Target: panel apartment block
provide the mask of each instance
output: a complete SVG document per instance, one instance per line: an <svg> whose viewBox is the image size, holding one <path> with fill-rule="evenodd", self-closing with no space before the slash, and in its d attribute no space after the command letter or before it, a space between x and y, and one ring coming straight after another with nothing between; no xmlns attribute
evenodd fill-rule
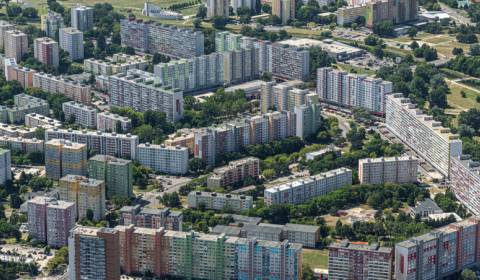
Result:
<svg viewBox="0 0 480 280"><path fill-rule="evenodd" d="M247 210L253 207L253 197L251 196L218 193L212 192L199 192L193 191L188 194L187 201L189 208L200 208L204 207L204 209L221 210L227 208L235 212L240 212L244 210Z"/></svg>
<svg viewBox="0 0 480 280"><path fill-rule="evenodd" d="M432 116L426 115L423 111L419 109L400 93L387 95L386 110L386 127L405 144L417 153L421 157L439 171L439 172L448 178L451 172L449 167L451 158L462 155L462 142L457 134L452 134L448 128L442 127L440 122L434 120Z"/></svg>
<svg viewBox="0 0 480 280"><path fill-rule="evenodd" d="M358 175L361 184L374 184L395 183L399 184L406 183L413 183L417 182L418 164L418 158L407 156L402 156L400 157L387 157L360 159L358 162Z"/></svg>
<svg viewBox="0 0 480 280"><path fill-rule="evenodd" d="M352 170L345 168L341 168L332 170L313 176L265 189L264 194L265 205L284 204L300 204L316 197L325 195L342 187L352 185Z"/></svg>
<svg viewBox="0 0 480 280"><path fill-rule="evenodd" d="M118 74L109 77L110 105L116 107L129 107L137 111L143 112L150 110L164 112L168 120L172 122L179 120L183 117L183 93L181 90L164 87L156 81L155 77L150 73L138 70L130 70L125 74Z"/></svg>
<svg viewBox="0 0 480 280"><path fill-rule="evenodd" d="M149 143L142 143L137 146L136 158L139 163L152 169L163 173L172 174L183 174L187 173L188 169L188 162L189 156L188 149L184 147L176 146L178 147L172 147L163 145L153 145Z"/></svg>
<svg viewBox="0 0 480 280"><path fill-rule="evenodd" d="M146 23L140 20L138 21L125 19L121 21L121 37L122 45L129 46L140 52L158 53L177 58L189 58L202 55L204 54L204 36L202 32L189 29L180 28L173 26L164 25L156 23Z"/></svg>

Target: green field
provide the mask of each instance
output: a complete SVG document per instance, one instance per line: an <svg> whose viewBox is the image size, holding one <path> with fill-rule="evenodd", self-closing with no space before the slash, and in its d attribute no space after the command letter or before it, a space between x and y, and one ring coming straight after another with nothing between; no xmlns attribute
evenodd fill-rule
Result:
<svg viewBox="0 0 480 280"><path fill-rule="evenodd" d="M476 97L480 95L480 91L473 88L451 80L447 80L447 83L450 89L451 93L447 96L449 105L456 109L462 110L466 110L471 108L475 108L480 109L480 103L476 103ZM465 98L461 96L461 91L463 91L467 94Z"/></svg>
<svg viewBox="0 0 480 280"><path fill-rule="evenodd" d="M87 5L93 5L99 3L109 3L117 9L121 11L125 11L130 10L135 13L139 13L143 7L145 1L139 0L132 1L130 0L84 0L80 1L72 0L59 0L59 3L66 7L70 7L77 3L81 3ZM151 3L162 7L166 8L173 4L177 4L187 2L190 0L150 0ZM46 7L46 0L25 0L29 3L38 8ZM193 6L180 11L185 15L194 14L199 6Z"/></svg>
<svg viewBox="0 0 480 280"><path fill-rule="evenodd" d="M327 269L328 265L328 250L316 250L302 248L302 263L307 265L312 269L316 268Z"/></svg>

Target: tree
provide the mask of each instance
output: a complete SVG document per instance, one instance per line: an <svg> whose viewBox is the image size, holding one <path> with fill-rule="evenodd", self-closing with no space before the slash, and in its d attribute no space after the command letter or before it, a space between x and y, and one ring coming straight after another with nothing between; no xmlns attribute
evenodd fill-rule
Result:
<svg viewBox="0 0 480 280"><path fill-rule="evenodd" d="M19 16L22 12L22 7L17 4L13 4L8 6L7 7L7 15L10 17L15 17Z"/></svg>
<svg viewBox="0 0 480 280"><path fill-rule="evenodd" d="M453 47L452 54L455 55L463 55L463 50L464 49L460 48L455 47L454 49Z"/></svg>
<svg viewBox="0 0 480 280"><path fill-rule="evenodd" d="M23 17L34 19L34 18L38 18L38 13L37 9L36 9L32 7L28 7L24 9L22 13Z"/></svg>
<svg viewBox="0 0 480 280"><path fill-rule="evenodd" d="M37 177L33 177L28 184L28 185L34 192L47 190L53 187L53 181L45 177L41 177L35 176Z"/></svg>
<svg viewBox="0 0 480 280"><path fill-rule="evenodd" d="M180 198L177 192L172 192L174 193L165 193L159 200L162 204L168 207L177 207L181 206Z"/></svg>
<svg viewBox="0 0 480 280"><path fill-rule="evenodd" d="M478 279L474 271L471 270L467 268L463 270L461 274L461 279L464 280L474 280Z"/></svg>
<svg viewBox="0 0 480 280"><path fill-rule="evenodd" d="M93 221L94 217L94 213L92 209L87 209L86 212L86 216L87 220L92 221Z"/></svg>
<svg viewBox="0 0 480 280"><path fill-rule="evenodd" d="M200 5L197 10L196 17L202 19L204 19L207 15L207 7L203 5Z"/></svg>
<svg viewBox="0 0 480 280"><path fill-rule="evenodd" d="M202 20L200 18L196 18L193 20L193 24L194 28L199 29L201 28Z"/></svg>
<svg viewBox="0 0 480 280"><path fill-rule="evenodd" d="M317 279L314 276L313 269L312 271L311 267L305 264L303 264L302 267L302 280L312 280Z"/></svg>
<svg viewBox="0 0 480 280"><path fill-rule="evenodd" d="M390 37L394 35L394 30L393 25L391 21L382 21L373 25L373 33L374 33L382 37Z"/></svg>
<svg viewBox="0 0 480 280"><path fill-rule="evenodd" d="M411 27L410 29L409 27L408 33L407 31L409 37L412 39L417 36L418 31L416 27Z"/></svg>
<svg viewBox="0 0 480 280"><path fill-rule="evenodd" d="M188 164L188 168L191 172L195 173L199 173L205 169L206 165L204 161L202 159L198 158L193 158L189 160Z"/></svg>
<svg viewBox="0 0 480 280"><path fill-rule="evenodd" d="M216 16L211 19L212 23L212 25L215 29L219 29L223 30L227 24L228 22L228 18L224 17Z"/></svg>

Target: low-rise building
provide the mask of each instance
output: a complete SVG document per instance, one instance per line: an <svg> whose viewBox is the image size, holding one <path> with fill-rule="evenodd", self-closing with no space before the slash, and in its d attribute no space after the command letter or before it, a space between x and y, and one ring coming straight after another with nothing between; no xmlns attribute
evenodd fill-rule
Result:
<svg viewBox="0 0 480 280"><path fill-rule="evenodd" d="M148 143L142 143L137 146L136 159L139 163L152 169L161 172L169 174L183 174L187 173L188 169L188 162L189 156L188 149L184 147L177 146L173 147L163 145L155 145Z"/></svg>
<svg viewBox="0 0 480 280"><path fill-rule="evenodd" d="M398 184L407 183L413 183L417 181L418 165L418 159L410 156L403 156L399 157L387 157L360 159L358 162L358 175L361 184L377 184L394 183Z"/></svg>
<svg viewBox="0 0 480 280"><path fill-rule="evenodd" d="M292 182L275 186L265 189L264 194L264 198L266 205L281 204L300 204L319 196L325 195L342 187L352 185L352 170L345 168L341 168L332 170L313 176L293 181Z"/></svg>
<svg viewBox="0 0 480 280"><path fill-rule="evenodd" d="M211 192L199 192L193 191L188 194L187 202L189 208L202 208L206 209L217 210L228 209L235 212L240 212L244 210L247 210L253 207L253 197L251 196L240 195L226 194Z"/></svg>
<svg viewBox="0 0 480 280"><path fill-rule="evenodd" d="M429 218L429 215L436 214L442 214L443 210L431 199L427 198L422 201L418 201L414 207L409 207L411 212L410 211L411 216L416 217L417 215L421 218Z"/></svg>
<svg viewBox="0 0 480 280"><path fill-rule="evenodd" d="M260 175L259 158L249 157L231 162L226 166L214 169L212 175L208 177L207 182L207 187L221 187L230 186L243 181L249 177L256 179Z"/></svg>

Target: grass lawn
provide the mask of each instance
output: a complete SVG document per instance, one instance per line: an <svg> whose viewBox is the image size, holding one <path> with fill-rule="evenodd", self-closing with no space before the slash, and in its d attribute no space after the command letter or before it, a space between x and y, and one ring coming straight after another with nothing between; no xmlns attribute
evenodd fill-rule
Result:
<svg viewBox="0 0 480 280"><path fill-rule="evenodd" d="M302 263L307 265L312 269L316 268L327 269L328 265L328 250L319 250L307 249L303 248L302 251Z"/></svg>
<svg viewBox="0 0 480 280"><path fill-rule="evenodd" d="M474 90L473 88L469 87L457 82L457 83L450 80L446 80L451 92L447 97L449 105L455 109L466 110L472 108L476 108L480 109L480 103L476 103L476 97L480 95L480 90ZM464 99L461 95L461 91L463 91L466 93L466 97Z"/></svg>
<svg viewBox="0 0 480 280"><path fill-rule="evenodd" d="M355 66L348 64L336 63L337 67L341 69L350 73L354 73L370 75L375 75L376 71L374 70L361 67Z"/></svg>

